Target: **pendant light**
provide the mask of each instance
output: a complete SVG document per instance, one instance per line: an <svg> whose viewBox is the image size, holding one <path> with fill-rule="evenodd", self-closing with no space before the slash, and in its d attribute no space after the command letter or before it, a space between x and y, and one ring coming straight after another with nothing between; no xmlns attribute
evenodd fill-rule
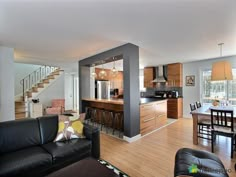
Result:
<svg viewBox="0 0 236 177"><path fill-rule="evenodd" d="M95 79L96 77L97 79L97 75L95 69L95 64L92 64L92 69L91 78Z"/></svg>
<svg viewBox="0 0 236 177"><path fill-rule="evenodd" d="M227 61L221 61L213 63L212 67L211 80L212 81L229 80L233 80L232 69L231 64ZM220 47L220 55L222 58L222 45L225 43L221 43L217 45L221 46Z"/></svg>
<svg viewBox="0 0 236 177"><path fill-rule="evenodd" d="M107 75L106 70L105 72L103 64L104 62L102 60L102 69L99 73L99 77L100 79L104 79Z"/></svg>
<svg viewBox="0 0 236 177"><path fill-rule="evenodd" d="M118 71L115 66L115 58L113 56L113 68L112 68L110 73L112 77L116 77L118 75Z"/></svg>

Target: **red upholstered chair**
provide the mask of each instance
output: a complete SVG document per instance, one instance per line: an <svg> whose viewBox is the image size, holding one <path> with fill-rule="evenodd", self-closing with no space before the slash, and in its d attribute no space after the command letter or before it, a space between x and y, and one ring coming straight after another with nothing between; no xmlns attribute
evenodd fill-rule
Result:
<svg viewBox="0 0 236 177"><path fill-rule="evenodd" d="M62 114L65 110L65 99L53 99L52 102L52 107L50 107L46 108L46 114Z"/></svg>

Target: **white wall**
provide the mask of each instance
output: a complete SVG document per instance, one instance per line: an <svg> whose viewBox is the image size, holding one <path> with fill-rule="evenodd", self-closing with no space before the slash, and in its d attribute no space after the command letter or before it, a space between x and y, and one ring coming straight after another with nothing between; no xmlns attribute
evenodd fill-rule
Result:
<svg viewBox="0 0 236 177"><path fill-rule="evenodd" d="M200 85L202 78L200 77L201 75L201 71L205 69L211 69L213 63L217 61L223 60L227 60L233 65L231 66L236 68L236 56L232 56L230 57L224 57L206 60L204 60L193 62L184 63L183 66L183 116L186 117L193 117L188 113L190 113L190 109L189 104L198 101L203 101L199 99L202 97L201 96L201 89ZM189 75L194 75L195 77L195 86L185 86L185 77Z"/></svg>
<svg viewBox="0 0 236 177"><path fill-rule="evenodd" d="M66 110L70 110L73 109L73 88L74 84L73 86L74 83L73 82L74 76L69 73L65 73L65 86L64 84L65 90L65 108Z"/></svg>
<svg viewBox="0 0 236 177"><path fill-rule="evenodd" d="M26 64L22 63L16 63L14 64L15 74L15 96L19 94L22 94L22 85L20 83L21 80L34 71L41 67L41 65Z"/></svg>
<svg viewBox="0 0 236 177"><path fill-rule="evenodd" d="M65 73L65 109L68 110L76 110L80 109L78 107L78 77L77 73Z"/></svg>
<svg viewBox="0 0 236 177"><path fill-rule="evenodd" d="M14 96L14 50L13 48L1 47L0 45L0 122L4 121L13 120L15 119L15 115Z"/></svg>
<svg viewBox="0 0 236 177"><path fill-rule="evenodd" d="M59 78L58 78L42 92L36 97L39 98L40 102L41 103L42 103L44 108L52 106L51 105L52 98L53 99L64 99L65 97L64 91L65 93L64 84L64 74L65 73L61 74Z"/></svg>

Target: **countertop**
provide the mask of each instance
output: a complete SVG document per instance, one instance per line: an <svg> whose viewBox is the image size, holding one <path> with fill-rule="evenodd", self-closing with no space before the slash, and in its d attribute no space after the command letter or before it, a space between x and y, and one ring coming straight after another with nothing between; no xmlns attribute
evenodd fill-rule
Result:
<svg viewBox="0 0 236 177"><path fill-rule="evenodd" d="M124 103L123 99L103 99L89 98L85 98L81 100L85 101L98 102L105 103L116 104L123 105ZM151 102L160 101L167 100L167 98L158 98L148 97L146 98L140 98L140 104L146 104Z"/></svg>
<svg viewBox="0 0 236 177"><path fill-rule="evenodd" d="M116 104L123 105L124 103L123 99L103 99L89 98L85 98L81 100L85 101L89 101L98 102L105 103Z"/></svg>

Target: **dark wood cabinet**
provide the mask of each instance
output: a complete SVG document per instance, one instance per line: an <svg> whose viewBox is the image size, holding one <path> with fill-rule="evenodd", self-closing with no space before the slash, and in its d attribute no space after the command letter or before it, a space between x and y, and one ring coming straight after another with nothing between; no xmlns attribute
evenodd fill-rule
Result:
<svg viewBox="0 0 236 177"><path fill-rule="evenodd" d="M171 87L182 87L183 85L183 78L182 78L183 76L182 71L183 73L182 69L183 71L182 67L183 69L182 63L174 63L172 64L168 64L168 70L167 68L168 78L168 86Z"/></svg>
<svg viewBox="0 0 236 177"><path fill-rule="evenodd" d="M183 117L183 99L181 98L169 98L167 102L167 117L170 118L174 118L179 119L177 118Z"/></svg>
<svg viewBox="0 0 236 177"><path fill-rule="evenodd" d="M154 67L145 67L144 70L144 87L147 88L154 88L155 85L154 84L152 81L154 80Z"/></svg>

